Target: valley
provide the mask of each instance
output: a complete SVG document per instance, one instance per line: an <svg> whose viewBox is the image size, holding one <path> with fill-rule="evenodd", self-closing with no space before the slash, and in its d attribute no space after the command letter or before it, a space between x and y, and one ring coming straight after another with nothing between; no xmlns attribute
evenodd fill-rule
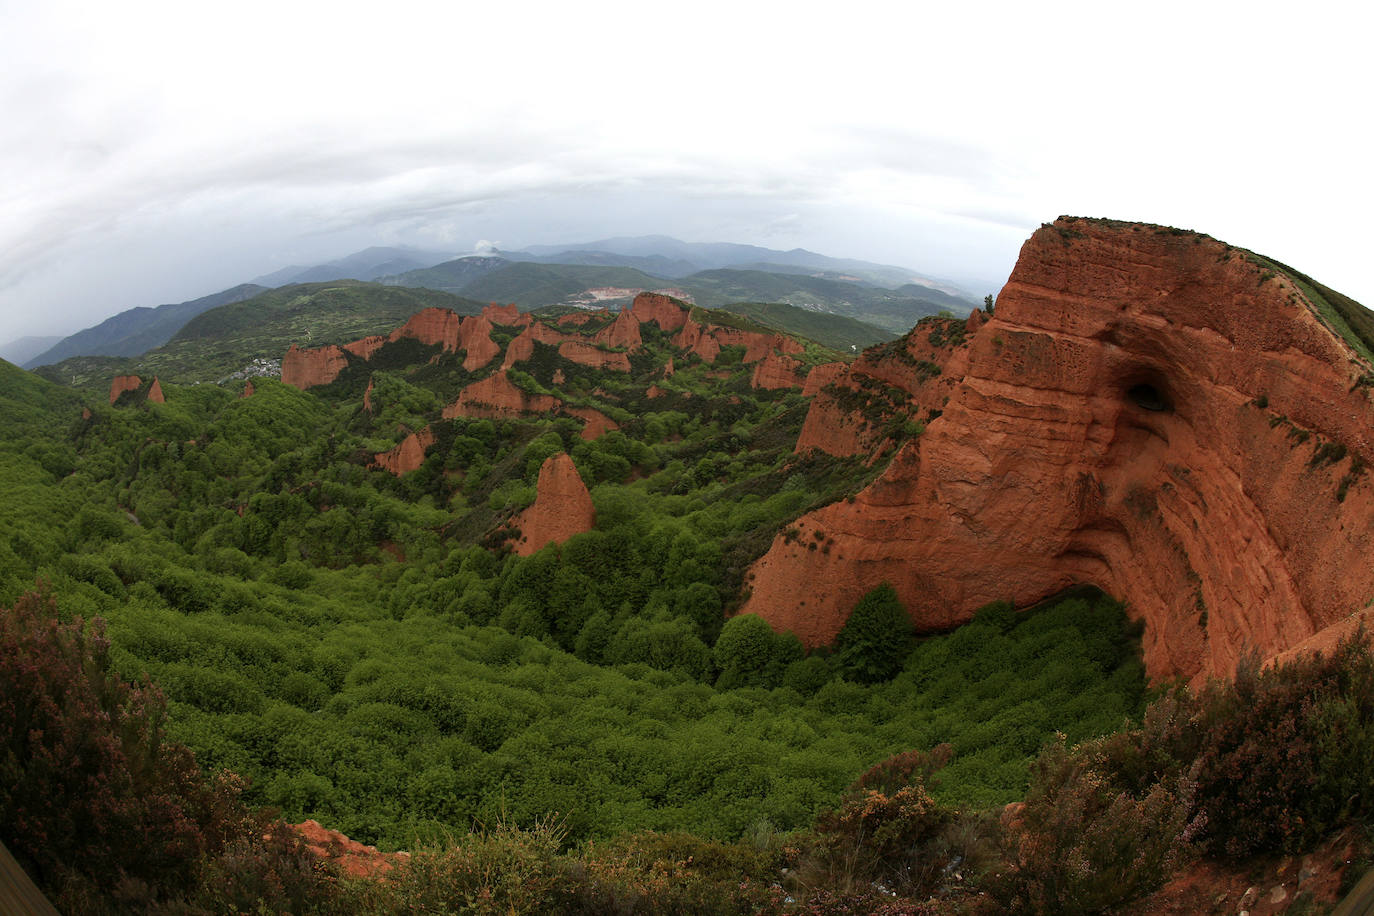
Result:
<svg viewBox="0 0 1374 916"><path fill-rule="evenodd" d="M584 307L525 308L495 280L513 276L540 301L592 282L631 292L648 276L635 267L514 262L450 290L357 280L289 285L201 311L161 346L136 355L74 358L31 373L0 364L1 464L0 599L31 646L43 631L78 655L80 621L105 620L104 639L83 670L160 688L166 702L155 733L191 750L204 773L234 773L236 804L322 824L387 853L414 852L394 885L291 877L333 912L442 909L448 881L515 911L596 912L633 898L625 912L1092 912L1146 897L1200 856L1239 869L1257 855L1298 853L1368 817L1374 666L1361 629L1373 601L1370 323L1362 307L1297 272L1197 233L1066 216L1035 233L992 309L955 314L935 291L871 289L863 310L830 314L767 297L743 303L739 265L673 278L695 302L649 291ZM104 879L53 870L83 845L33 850L51 890L79 901ZM207 894L229 840L209 840L188 894ZM172 905L157 863L140 862L148 901ZM937 308L884 335L910 309L917 294ZM793 275L789 288L823 291L831 279ZM10 807L41 820L38 789ZM243 875L276 861L259 849Z"/></svg>

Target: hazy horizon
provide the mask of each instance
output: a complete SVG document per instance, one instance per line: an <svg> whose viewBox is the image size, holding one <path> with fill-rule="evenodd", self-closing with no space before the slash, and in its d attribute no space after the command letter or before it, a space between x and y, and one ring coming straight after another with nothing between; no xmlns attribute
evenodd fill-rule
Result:
<svg viewBox="0 0 1374 916"><path fill-rule="evenodd" d="M128 308L192 300L292 264L315 265L375 244L470 252L483 240L511 249L647 234L790 248L901 266L987 293L1002 285L1026 236L1062 213L1161 223L1196 230L1279 259L1366 303L1374 297L1365 269L1365 212L1374 201L1364 161L1360 32L1333 3L1272 19L1254 4L1234 10L1170 3L1135 11L1085 3L930 10L863 3L813 16L779 4L701 4L669 20L634 3L532 4L517 15L492 7L437 10L403 0L380 17L351 4L245 2L220 15L162 0L95 8L73 1L28 6L4 0L7 28L0 38L0 163L9 177L0 209L0 339L76 332Z"/></svg>

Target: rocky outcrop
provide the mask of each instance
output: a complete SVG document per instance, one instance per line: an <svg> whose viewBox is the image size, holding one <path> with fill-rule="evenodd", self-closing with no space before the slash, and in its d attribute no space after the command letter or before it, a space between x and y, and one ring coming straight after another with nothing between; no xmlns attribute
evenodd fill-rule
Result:
<svg viewBox="0 0 1374 916"><path fill-rule="evenodd" d="M840 457L870 454L889 438L888 424L895 419L927 419L939 413L967 371L969 353L967 324L964 319L927 317L899 340L869 348L852 364L827 364L812 371L816 381L809 379L802 393L814 396L795 447L798 453L815 449Z"/></svg>
<svg viewBox="0 0 1374 916"><path fill-rule="evenodd" d="M529 556L550 543L561 543L576 534L591 530L595 524L595 510L588 491L568 454L561 453L547 458L539 471L536 501L519 515L516 524L522 534L513 548L518 555Z"/></svg>
<svg viewBox="0 0 1374 916"><path fill-rule="evenodd" d="M387 337L380 335L372 335L343 345L344 350L363 360L370 360L375 353L388 341Z"/></svg>
<svg viewBox="0 0 1374 916"><path fill-rule="evenodd" d="M404 325L392 332L389 338L393 342L405 338L414 339L423 344L441 346L445 352L455 352L458 348L458 331L461 319L457 314L450 310L433 307L428 307L413 315Z"/></svg>
<svg viewBox="0 0 1374 916"><path fill-rule="evenodd" d="M246 384L240 396L242 398L247 398L253 396L255 393L255 388L251 379L249 379Z"/></svg>
<svg viewBox="0 0 1374 916"><path fill-rule="evenodd" d="M469 372L486 366L500 354L500 346L489 337L493 328L491 321L484 315L464 318L460 323L458 331L458 348L466 352L462 367Z"/></svg>
<svg viewBox="0 0 1374 916"><path fill-rule="evenodd" d="M848 369L848 364L844 362L832 362L815 366L808 373L804 384L802 393L804 397L814 397L826 386L834 382L844 375Z"/></svg>
<svg viewBox="0 0 1374 916"><path fill-rule="evenodd" d="M642 346L642 339L638 320L632 310L627 309L621 311L612 323L592 337L594 342L605 346L632 349Z"/></svg>
<svg viewBox="0 0 1374 916"><path fill-rule="evenodd" d="M122 375L114 377L109 394L109 402L112 406L123 393L130 391L138 391L142 384L142 379L136 375Z"/></svg>
<svg viewBox="0 0 1374 916"><path fill-rule="evenodd" d="M590 441L611 430L619 429L618 424L601 412L591 408L567 407L565 412L584 421L585 425L580 434L582 439Z"/></svg>
<svg viewBox="0 0 1374 916"><path fill-rule="evenodd" d="M753 363L763 359L771 352L777 351L787 354L801 354L804 348L796 341L786 335L753 331L730 327L710 326L709 332L719 346L745 346L745 354L740 361L746 364Z"/></svg>
<svg viewBox="0 0 1374 916"><path fill-rule="evenodd" d="M989 320L972 337L965 371L923 436L906 444L877 481L850 502L837 502L800 519L751 570L744 608L814 645L831 641L861 595L884 580L892 582L919 628L933 631L966 621L979 606L1000 598L1027 605L1072 583L1090 583L1129 601L1130 612L1145 621L1145 661L1152 678L1227 676L1247 650L1271 659L1350 619L1374 598L1374 488L1362 468L1374 455L1374 416L1367 363L1324 324L1301 291L1287 277L1208 237L1158 227L1064 218L1032 235Z"/></svg>
<svg viewBox="0 0 1374 916"><path fill-rule="evenodd" d="M349 363L344 350L335 345L309 349L301 349L293 343L282 359L281 378L282 382L302 390L333 382Z"/></svg>
<svg viewBox="0 0 1374 916"><path fill-rule="evenodd" d="M527 324L531 318L527 315L523 315L514 303L503 305L493 302L483 308L481 316L493 324L499 324L505 326L515 326Z"/></svg>
<svg viewBox="0 0 1374 916"><path fill-rule="evenodd" d="M561 401L551 395L531 394L517 387L502 370L463 389L454 403L443 409L442 416L446 419L461 417L491 418L514 417L547 413L561 407Z"/></svg>
<svg viewBox="0 0 1374 916"><path fill-rule="evenodd" d="M632 315L640 323L656 322L662 331L675 331L682 327L688 317L688 309L679 301L664 295L645 292L635 297L631 309Z"/></svg>
<svg viewBox="0 0 1374 916"><path fill-rule="evenodd" d="M682 327L672 340L673 345L681 349L685 349L701 358L704 362L714 363L720 352L720 344L708 331L704 326L689 318L685 320Z"/></svg>
<svg viewBox="0 0 1374 916"><path fill-rule="evenodd" d="M381 853L374 847L352 840L340 832L326 828L312 819L292 826L312 855L335 866L345 875L351 878L376 878L385 874L398 864L408 861L410 857L407 852Z"/></svg>
<svg viewBox="0 0 1374 916"><path fill-rule="evenodd" d="M802 386L804 380L800 372L800 362L789 356L771 351L756 363L751 378L751 386L757 389L782 389Z"/></svg>
<svg viewBox="0 0 1374 916"><path fill-rule="evenodd" d="M435 443L434 432L427 426L419 432L408 435L395 448L376 454L371 462L372 466L380 468L398 476L417 469L424 463L426 450Z"/></svg>
<svg viewBox="0 0 1374 916"><path fill-rule="evenodd" d="M558 346L559 355L572 362L598 369L625 372L631 372L631 365L627 354L622 351L610 351L602 349L581 339L565 341Z"/></svg>
<svg viewBox="0 0 1374 916"><path fill-rule="evenodd" d="M369 377L368 385L363 394L363 406L365 411L370 414L374 412L374 409L371 396L374 390L374 379Z"/></svg>
<svg viewBox="0 0 1374 916"><path fill-rule="evenodd" d="M155 403L165 403L165 397L158 378L154 377L147 394L147 401Z"/></svg>

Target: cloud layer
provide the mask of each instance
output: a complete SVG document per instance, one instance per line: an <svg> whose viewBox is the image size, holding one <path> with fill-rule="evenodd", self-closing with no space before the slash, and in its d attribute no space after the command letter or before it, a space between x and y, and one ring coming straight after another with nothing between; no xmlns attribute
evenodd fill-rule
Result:
<svg viewBox="0 0 1374 916"><path fill-rule="evenodd" d="M410 242L471 251L480 238L518 245L650 232L812 249L909 265L928 273L999 280L1011 266L1019 242L1037 224L1065 212L1186 225L1281 258L1366 301L1374 300L1360 261L1371 194L1364 158L1359 31L1319 5L1277 26L1263 6L992 6L937 12L858 2L812 14L796 4L699 3L673 9L628 2L433 9L430 4L238 3L221 9L171 2L9 4L0 40L0 170L0 338L82 328L122 308L199 296L290 262L323 260L375 242Z"/></svg>

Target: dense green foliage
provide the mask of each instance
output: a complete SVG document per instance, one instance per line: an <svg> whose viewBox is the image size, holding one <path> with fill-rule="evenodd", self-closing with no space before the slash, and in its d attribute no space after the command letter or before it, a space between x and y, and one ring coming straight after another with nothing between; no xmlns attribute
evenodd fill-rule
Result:
<svg viewBox="0 0 1374 916"><path fill-rule="evenodd" d="M884 683L860 684L843 659L812 653L755 618L725 618L748 565L798 513L853 492L876 472L855 462L790 453L806 406L796 393L751 390L746 365L729 371L684 359L671 379L660 376L654 330L637 374L595 373L540 348L520 379L615 417L622 428L584 442L572 418L439 421L441 373L462 372L421 352L311 393L263 380L249 399L215 386L166 386L166 404L94 405L86 420L68 394L16 373L23 399L51 391L50 421L3 449L10 464L7 537L0 541L0 601L11 601L43 579L67 614L106 618L116 666L129 677L151 676L168 694L168 732L194 749L203 765L245 777L249 802L279 806L293 820L312 816L363 841L402 847L504 818L523 826L557 813L574 841L638 830L688 830L717 840L744 836L762 825L801 828L871 762L914 745L951 742L959 753L936 797L981 806L1021 795L1031 754L1056 729L1080 738L1108 731L1138 712L1143 680L1120 610L1105 601L1042 612L968 642L957 633L894 655L906 668ZM597 528L523 559L503 550L517 511L529 502L543 458L567 450L592 490ZM428 422L437 440L422 468L399 479L367 465L371 456ZM360 392L371 379L374 413L360 409ZM648 401L646 376L666 392Z"/></svg>

